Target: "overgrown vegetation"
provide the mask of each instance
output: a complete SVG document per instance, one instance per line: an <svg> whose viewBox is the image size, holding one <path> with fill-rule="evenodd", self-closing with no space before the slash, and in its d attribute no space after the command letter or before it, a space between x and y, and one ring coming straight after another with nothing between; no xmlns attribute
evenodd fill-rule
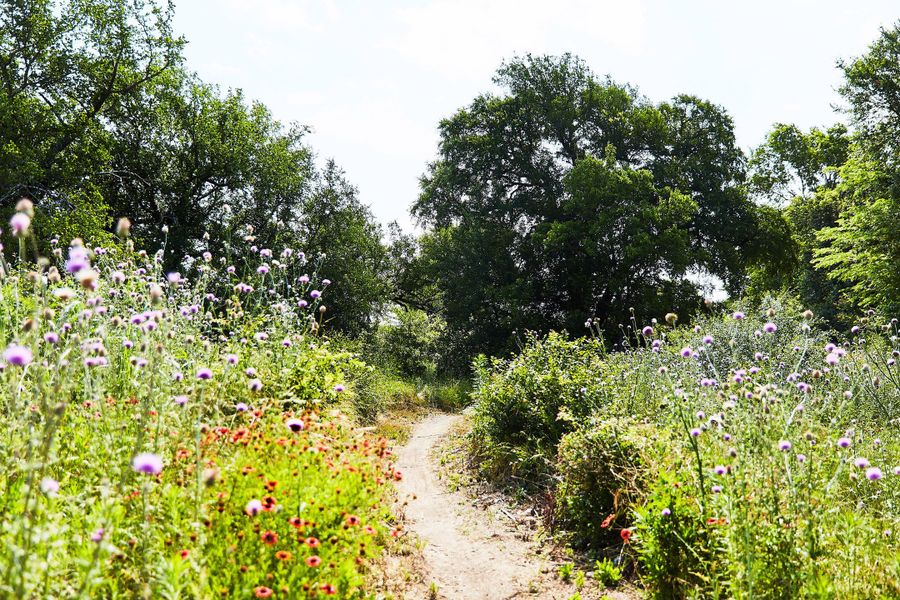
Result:
<svg viewBox="0 0 900 600"><path fill-rule="evenodd" d="M190 273L164 272L162 254L134 253L125 221L121 222L122 241L98 247L76 240L67 248L55 248L42 266L4 263L0 275L0 339L4 340L0 374L3 402L2 486L0 565L4 597L213 597L225 593L244 597L336 595L363 598L367 560L378 556L392 529L387 497L395 475L386 441L357 433L354 424L331 410L345 391L345 381L364 366L320 337L322 282L306 276L310 265L290 248L257 250L255 276L240 280L223 257L204 253ZM23 202L11 225L27 247L30 206ZM228 288L221 298L210 290Z"/></svg>
<svg viewBox="0 0 900 600"><path fill-rule="evenodd" d="M405 422L426 409L458 410L476 400L471 447L483 476L544 495L547 523L595 559L594 577L608 585L636 576L656 597L899 597L900 381L897 316L900 311L900 68L900 24L883 30L864 55L840 62L849 123L803 129L780 122L749 156L738 147L727 108L686 93L663 102L647 99L634 86L599 77L577 56L514 56L496 71L496 92L479 96L440 123L436 160L426 167L412 212L423 229L415 234L379 224L335 161L318 162L304 124L281 124L262 103L203 81L187 67L169 0L10 0L0 8L0 414L0 594L11 597L366 596L368 559L378 555L394 527L385 502L395 477L387 441L369 433L374 429L402 441ZM586 575L568 562L558 574L577 581Z"/></svg>
<svg viewBox="0 0 900 600"><path fill-rule="evenodd" d="M495 476L494 465L509 465L514 481L553 489L552 524L570 533L571 542L620 559L620 568L632 567L656 597L715 596L758 598L805 597L889 597L900 593L900 571L894 534L900 522L896 508L900 491L900 443L895 430L900 393L898 325L871 315L860 320L848 338L820 328L821 322L776 299L769 299L760 307L700 318L693 327L635 326L629 349L608 355L584 342L568 342L556 336L532 340L518 358L483 367L475 393L477 416L472 438L474 451L483 455L486 472ZM550 356L556 361L538 374L522 365ZM523 407L536 407L537 412L522 414ZM523 426L520 416L534 427Z"/></svg>

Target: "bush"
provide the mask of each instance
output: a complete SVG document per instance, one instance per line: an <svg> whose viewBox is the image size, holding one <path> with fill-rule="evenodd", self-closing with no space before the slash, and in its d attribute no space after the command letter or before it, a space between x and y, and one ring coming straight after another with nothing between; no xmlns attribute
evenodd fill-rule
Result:
<svg viewBox="0 0 900 600"><path fill-rule="evenodd" d="M707 523L691 493L673 473L664 470L656 472L654 480L646 492L647 500L634 508L636 546L642 575L650 586L651 593L655 598L675 599L689 597L695 590L715 588L718 582L710 580L720 575L721 568L711 562L712 553L709 528L718 527L718 520Z"/></svg>
<svg viewBox="0 0 900 600"><path fill-rule="evenodd" d="M655 426L637 423L632 419L614 418L588 424L564 436L559 444L559 456L555 472L559 482L554 495L554 525L572 533L574 544L584 547L603 548L612 545L618 540L622 522L629 519L632 506L641 499L654 455L664 450L668 442L666 433Z"/></svg>
<svg viewBox="0 0 900 600"><path fill-rule="evenodd" d="M421 310L399 307L394 310L390 322L380 324L366 346L365 355L369 363L377 365L383 369L411 379L435 378L439 353L438 341L445 327L444 322L438 317L430 315Z"/></svg>
<svg viewBox="0 0 900 600"><path fill-rule="evenodd" d="M486 469L522 477L533 482L546 476L556 456L556 446L564 435L574 429L574 423L589 417L607 403L607 396L599 376L603 368L601 343L588 339L568 340L564 335L552 333L543 340L531 335L520 355L508 360L480 358L475 364L475 414L472 438L476 451L484 456Z"/></svg>
<svg viewBox="0 0 900 600"><path fill-rule="evenodd" d="M424 402L414 383L399 378L374 367L368 366L355 372L351 377L352 383L347 402L352 412L362 424L373 424L389 410L407 409L422 405Z"/></svg>
<svg viewBox="0 0 900 600"><path fill-rule="evenodd" d="M895 427L900 414L900 332L897 320L884 321L872 313L858 320L846 338L820 328L817 318L778 298L767 298L760 304L700 317L689 328L649 324L623 351L607 355L592 341L572 342L554 334L543 340L530 339L521 354L507 361L480 362L474 395L478 402L472 443L485 459L481 464L485 474L556 486L555 526L569 531L574 541L606 554L617 549L624 559L637 558L637 570L652 595L662 598L703 597L764 598L807 597L900 597L900 551L895 533L900 526L900 440Z"/></svg>
<svg viewBox="0 0 900 600"><path fill-rule="evenodd" d="M459 411L470 404L472 387L470 381L463 379L440 379L433 382L424 384L421 394L428 406L447 412Z"/></svg>

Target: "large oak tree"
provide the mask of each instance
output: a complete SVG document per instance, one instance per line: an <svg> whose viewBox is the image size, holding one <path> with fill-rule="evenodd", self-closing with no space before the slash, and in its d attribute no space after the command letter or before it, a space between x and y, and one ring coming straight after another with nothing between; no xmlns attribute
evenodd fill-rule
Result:
<svg viewBox="0 0 900 600"><path fill-rule="evenodd" d="M705 275L719 278L729 292L738 293L745 284L747 266L774 259L788 234L777 211L754 204L745 193L745 158L735 143L732 121L722 108L688 94L655 105L631 87L596 77L580 59L567 55L517 58L501 66L494 80L504 93L483 95L440 124L439 156L422 178L422 192L412 211L428 229L425 246L431 270L441 290L449 329L463 352L507 350L515 330L564 328L577 333L591 317L611 330L624 321L632 307L647 319L671 309L688 312L701 301L696 279Z"/></svg>

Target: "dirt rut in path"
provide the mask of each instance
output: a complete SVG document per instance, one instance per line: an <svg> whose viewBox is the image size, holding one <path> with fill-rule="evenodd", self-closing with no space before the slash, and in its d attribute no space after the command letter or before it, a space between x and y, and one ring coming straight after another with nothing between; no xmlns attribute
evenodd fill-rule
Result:
<svg viewBox="0 0 900 600"><path fill-rule="evenodd" d="M404 474L400 487L401 497L409 500L405 512L407 529L416 534L425 544L423 551L426 566L425 583L434 582L439 597L449 600L485 600L523 598L567 599L574 592L550 574L541 572L552 568L547 559L536 555L534 545L497 523L491 521L484 512L473 508L461 493L448 492L438 477L430 453L461 416L438 414L426 418L414 427L407 445L399 450L398 467Z"/></svg>

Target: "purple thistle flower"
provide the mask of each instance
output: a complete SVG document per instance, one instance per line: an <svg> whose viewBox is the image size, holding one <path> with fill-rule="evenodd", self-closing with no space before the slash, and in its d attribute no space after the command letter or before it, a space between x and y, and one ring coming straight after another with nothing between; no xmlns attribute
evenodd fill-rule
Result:
<svg viewBox="0 0 900 600"><path fill-rule="evenodd" d="M721 493L722 489L722 486L718 485L713 485L711 489L712 493L718 494L716 493Z"/></svg>
<svg viewBox="0 0 900 600"><path fill-rule="evenodd" d="M53 332L47 332L43 337L44 341L49 344L54 345L59 341L59 337L57 333Z"/></svg>
<svg viewBox="0 0 900 600"><path fill-rule="evenodd" d="M344 385L340 384L338 384L334 386L334 391L340 393L344 391L345 391L345 389Z"/></svg>
<svg viewBox="0 0 900 600"><path fill-rule="evenodd" d="M28 232L31 222L30 218L27 214L20 212L15 213L10 220L11 233L15 237L24 237Z"/></svg>
<svg viewBox="0 0 900 600"><path fill-rule="evenodd" d="M60 486L58 481L50 477L46 477L41 480L40 484L40 488L43 493L49 497L56 497L58 494Z"/></svg>
<svg viewBox="0 0 900 600"><path fill-rule="evenodd" d="M309 297L313 299L317 299L321 296L321 292L318 290L312 290L309 295L311 296Z"/></svg>
<svg viewBox="0 0 900 600"><path fill-rule="evenodd" d="M703 343L707 345L711 345L714 341L712 336L708 335L707 335L703 337Z"/></svg>
<svg viewBox="0 0 900 600"><path fill-rule="evenodd" d="M246 412L249 408L247 404L242 402L240 402L235 405L235 410L238 412Z"/></svg>
<svg viewBox="0 0 900 600"><path fill-rule="evenodd" d="M736 311L732 314L732 318L735 320L742 320L745 318L745 314L740 311Z"/></svg>
<svg viewBox="0 0 900 600"><path fill-rule="evenodd" d="M852 443L850 438L846 437L842 437L837 441L837 445L841 448L848 448L851 444Z"/></svg>
<svg viewBox="0 0 900 600"><path fill-rule="evenodd" d="M781 440L778 445L780 451L785 452L789 451L790 450L792 446L790 442L786 440Z"/></svg>
<svg viewBox="0 0 900 600"><path fill-rule="evenodd" d="M870 466L869 462L866 458L862 457L858 458L854 460L854 465L858 468L866 468Z"/></svg>
<svg viewBox="0 0 900 600"><path fill-rule="evenodd" d="M77 273L90 267L87 251L83 246L72 246L69 251L69 257L65 265L67 273Z"/></svg>
<svg viewBox="0 0 900 600"><path fill-rule="evenodd" d="M261 501L257 499L253 499L248 502L245 508L245 512L250 516L255 516L259 514L263 510L263 506Z"/></svg>
<svg viewBox="0 0 900 600"><path fill-rule="evenodd" d="M90 534L90 541L97 543L101 542L105 534L105 530L103 528L99 528Z"/></svg>
<svg viewBox="0 0 900 600"><path fill-rule="evenodd" d="M252 391L257 392L262 389L263 385L260 379L255 378L248 381L248 388Z"/></svg>
<svg viewBox="0 0 900 600"><path fill-rule="evenodd" d="M231 365L236 365L239 359L239 357L235 354L230 354L226 355L226 362Z"/></svg>
<svg viewBox="0 0 900 600"><path fill-rule="evenodd" d="M866 470L866 476L869 480L874 481L880 480L883 475L881 469L877 467L871 467Z"/></svg>
<svg viewBox="0 0 900 600"><path fill-rule="evenodd" d="M287 420L285 424L292 432L296 433L301 431L305 429L305 425L303 421L295 418Z"/></svg>
<svg viewBox="0 0 900 600"><path fill-rule="evenodd" d="M162 459L158 455L151 453L140 453L133 459L132 466L136 472L145 474L156 475L162 471L163 465Z"/></svg>
<svg viewBox="0 0 900 600"><path fill-rule="evenodd" d="M200 380L208 380L212 379L213 375L212 371L207 368L202 368L197 371L196 377Z"/></svg>
<svg viewBox="0 0 900 600"><path fill-rule="evenodd" d="M714 471L716 475L722 475L726 474L727 470L726 466L721 465L717 465L714 467Z"/></svg>
<svg viewBox="0 0 900 600"><path fill-rule="evenodd" d="M666 508L662 509L660 514L663 516L667 516L671 515L671 511L669 508Z"/></svg>
<svg viewBox="0 0 900 600"><path fill-rule="evenodd" d="M685 346L687 347L682 348L680 352L681 356L686 358L690 358L692 356L693 352L692 348L689 346Z"/></svg>
<svg viewBox="0 0 900 600"><path fill-rule="evenodd" d="M3 354L3 358L8 364L20 367L25 367L33 361L33 354L29 347L14 345L9 345Z"/></svg>
<svg viewBox="0 0 900 600"><path fill-rule="evenodd" d="M767 322L764 326L763 328L766 333L775 333L777 330L777 325L771 322Z"/></svg>
<svg viewBox="0 0 900 600"><path fill-rule="evenodd" d="M693 437L699 437L702 433L700 429L698 428L694 428L690 430L690 435Z"/></svg>
<svg viewBox="0 0 900 600"><path fill-rule="evenodd" d="M182 406L186 404L189 398L185 395L177 395L179 396L175 396L173 401L177 405Z"/></svg>
<svg viewBox="0 0 900 600"><path fill-rule="evenodd" d="M796 457L797 461L800 463L804 463L806 460L806 456L803 454L798 454Z"/></svg>
<svg viewBox="0 0 900 600"><path fill-rule="evenodd" d="M649 337L653 335L653 328L650 326L645 326L642 330L642 335L646 337Z"/></svg>

